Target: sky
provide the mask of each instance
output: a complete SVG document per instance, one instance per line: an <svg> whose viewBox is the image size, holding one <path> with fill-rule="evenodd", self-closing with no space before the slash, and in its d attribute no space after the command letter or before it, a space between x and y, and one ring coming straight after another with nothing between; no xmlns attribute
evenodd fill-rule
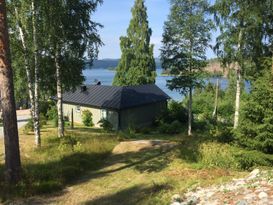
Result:
<svg viewBox="0 0 273 205"><path fill-rule="evenodd" d="M125 36L131 17L132 17L131 10L134 4L134 0L104 0L103 4L99 6L97 10L93 16L93 20L103 25L104 27L98 31L104 44L100 49L98 59L112 58L117 59L121 56L119 36ZM154 57L159 57L163 30L164 23L167 19L168 14L170 9L169 0L146 0L145 3L147 10L148 15L149 25L153 32L151 38L151 43L154 44ZM207 57L211 58L215 57L212 50L208 48L207 53Z"/></svg>

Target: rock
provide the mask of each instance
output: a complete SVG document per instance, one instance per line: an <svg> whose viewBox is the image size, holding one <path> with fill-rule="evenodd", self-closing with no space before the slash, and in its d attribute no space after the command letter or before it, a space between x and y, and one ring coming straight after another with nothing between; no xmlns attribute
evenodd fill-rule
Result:
<svg viewBox="0 0 273 205"><path fill-rule="evenodd" d="M260 170L258 169L254 169L249 175L247 178L248 180L252 180L256 178L258 178L256 177L260 174Z"/></svg>
<svg viewBox="0 0 273 205"><path fill-rule="evenodd" d="M187 201L188 205L194 205L198 204L199 200L196 196L194 196L190 197Z"/></svg>
<svg viewBox="0 0 273 205"><path fill-rule="evenodd" d="M243 200L241 200L237 202L236 205L248 205L247 201Z"/></svg>
<svg viewBox="0 0 273 205"><path fill-rule="evenodd" d="M260 192L258 196L260 199L267 199L268 198L268 194L265 192Z"/></svg>
<svg viewBox="0 0 273 205"><path fill-rule="evenodd" d="M173 203L174 202L181 202L182 200L180 195L178 194L174 194L176 195L173 195L171 199Z"/></svg>
<svg viewBox="0 0 273 205"><path fill-rule="evenodd" d="M177 202L173 202L169 205L181 205L181 203Z"/></svg>

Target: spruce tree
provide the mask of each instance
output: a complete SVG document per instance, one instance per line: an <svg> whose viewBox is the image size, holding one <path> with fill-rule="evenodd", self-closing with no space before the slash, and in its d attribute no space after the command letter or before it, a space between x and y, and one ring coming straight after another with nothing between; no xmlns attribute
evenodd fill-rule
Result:
<svg viewBox="0 0 273 205"><path fill-rule="evenodd" d="M150 45L150 38L152 34L152 31L148 24L147 9L144 4L144 0L136 0L133 8L132 9L132 18L130 22L129 28L127 30L127 37L120 37L120 45L122 53L121 57L114 80L113 85L123 86L130 85L150 84L155 83L155 79L156 75L155 68L156 70L155 61L153 55L153 45Z"/></svg>
<svg viewBox="0 0 273 205"><path fill-rule="evenodd" d="M165 22L163 38L163 46L161 50L161 57L163 68L170 69L171 73L176 76L167 82L169 89L178 91L184 94L188 94L189 99L188 106L188 135L192 135L192 92L194 88L200 84L200 77L202 73L202 69L206 66L206 51L210 38L210 30L212 27L212 21L206 18L206 12L209 5L206 0L171 0L171 12L166 22Z"/></svg>
<svg viewBox="0 0 273 205"><path fill-rule="evenodd" d="M263 76L258 78L254 83L250 94L247 99L245 104L242 108L241 114L240 125L236 132L236 139L238 143L242 146L272 154L273 152L273 94L272 75L270 75L270 69L263 74ZM270 65L267 66L270 68Z"/></svg>

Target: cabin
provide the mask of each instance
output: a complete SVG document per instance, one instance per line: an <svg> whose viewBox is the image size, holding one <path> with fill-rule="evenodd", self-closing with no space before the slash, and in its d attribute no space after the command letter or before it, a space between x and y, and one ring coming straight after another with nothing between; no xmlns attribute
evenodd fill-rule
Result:
<svg viewBox="0 0 273 205"><path fill-rule="evenodd" d="M95 127L100 127L99 121L102 119L108 120L113 126L114 130L122 130L132 126L139 128L145 127L151 125L154 121L163 111L167 109L167 102L170 98L167 94L154 84L148 84L150 85L128 86L113 86L97 85L81 86L74 91L67 92L63 94L63 107L64 115L71 121L73 111L73 122L82 123L82 112L85 110L89 110L92 114L93 123Z"/></svg>

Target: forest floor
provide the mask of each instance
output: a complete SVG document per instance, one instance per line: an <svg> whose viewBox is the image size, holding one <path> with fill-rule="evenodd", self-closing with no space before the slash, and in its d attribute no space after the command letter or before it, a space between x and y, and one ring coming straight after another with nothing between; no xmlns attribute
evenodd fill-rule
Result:
<svg viewBox="0 0 273 205"><path fill-rule="evenodd" d="M50 124L42 128L42 148L38 149L34 148L34 138L31 132L28 136L20 129L20 137L21 155L24 172L22 183L13 188L7 187L1 181L4 176L0 176L0 199L6 204L78 204L101 205L163 205L171 203L171 199L174 194L182 195L199 187L221 184L248 175L248 172L226 167L232 165L220 166L207 165L210 155L200 157L203 149L209 146L214 146L223 152L228 148L221 144L208 141L200 136L194 136L190 138L183 134L175 135L145 134L136 134L133 139L124 137L127 134L105 133L101 129L96 129L79 127L72 130L67 129L66 133L67 139L63 140L56 138L56 129ZM154 143L163 140L164 146L151 146L133 150L128 145L128 151L124 147L124 141L135 141L144 139ZM3 149L0 147L0 174L3 173ZM119 151L112 152L115 147Z"/></svg>

